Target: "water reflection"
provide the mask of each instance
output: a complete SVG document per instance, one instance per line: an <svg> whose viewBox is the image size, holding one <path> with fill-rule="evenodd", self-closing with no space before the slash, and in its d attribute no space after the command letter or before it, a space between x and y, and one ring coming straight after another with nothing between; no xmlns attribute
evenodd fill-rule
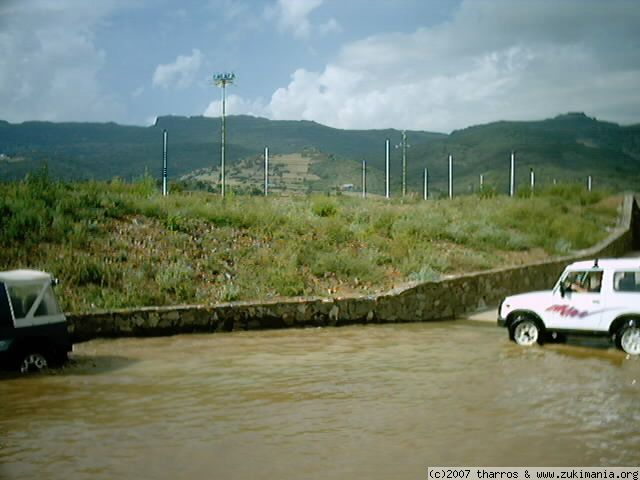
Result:
<svg viewBox="0 0 640 480"><path fill-rule="evenodd" d="M73 363L59 373L1 381L0 478L226 478L423 478L426 465L631 465L640 463L637 398L640 363L613 349L568 345L522 348L508 342L504 329L460 321L441 323L254 332L144 339L98 340L76 346Z"/></svg>

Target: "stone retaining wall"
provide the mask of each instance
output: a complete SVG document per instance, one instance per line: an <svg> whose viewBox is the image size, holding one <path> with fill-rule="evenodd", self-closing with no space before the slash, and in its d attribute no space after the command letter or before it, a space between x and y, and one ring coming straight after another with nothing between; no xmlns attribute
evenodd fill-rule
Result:
<svg viewBox="0 0 640 480"><path fill-rule="evenodd" d="M640 208L632 196L626 196L618 226L604 242L572 256L521 266L447 277L437 281L406 285L383 294L361 297L319 298L300 298L264 302L237 302L208 306L153 307L68 315L70 331L75 342L84 341L98 337L153 336L200 332L210 332L297 327L335 326L351 324L411 322L450 319L496 305L507 295L533 290L550 289L567 264L581 259L615 257L640 247Z"/></svg>

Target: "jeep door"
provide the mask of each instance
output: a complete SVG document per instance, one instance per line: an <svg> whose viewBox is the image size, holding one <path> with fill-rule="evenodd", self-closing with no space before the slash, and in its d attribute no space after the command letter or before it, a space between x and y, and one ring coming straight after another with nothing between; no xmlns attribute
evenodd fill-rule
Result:
<svg viewBox="0 0 640 480"><path fill-rule="evenodd" d="M590 270L568 272L563 281L567 288L561 301L546 311L548 320L547 325L554 328L564 330L588 331L599 330L602 316L603 300L602 288L603 272L599 270L589 269Z"/></svg>

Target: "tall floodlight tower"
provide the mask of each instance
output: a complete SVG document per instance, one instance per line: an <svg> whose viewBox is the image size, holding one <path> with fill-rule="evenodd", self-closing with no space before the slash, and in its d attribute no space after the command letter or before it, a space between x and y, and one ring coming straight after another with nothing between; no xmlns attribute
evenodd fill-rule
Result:
<svg viewBox="0 0 640 480"><path fill-rule="evenodd" d="M222 89L222 105L221 128L221 173L220 177L221 185L221 195L225 197L225 145L226 137L225 126L226 104L226 86L233 83L235 79L235 73L220 73L213 75L214 83Z"/></svg>
<svg viewBox="0 0 640 480"><path fill-rule="evenodd" d="M162 195L165 196L167 195L167 178L168 174L167 167L167 162L168 140L168 136L167 131L165 128L163 131L163 156L162 179Z"/></svg>
<svg viewBox="0 0 640 480"><path fill-rule="evenodd" d="M404 129L402 132L402 139L401 144L395 146L402 149L402 196L404 197L406 194L406 156L407 148L411 147L407 143L407 139L406 132Z"/></svg>

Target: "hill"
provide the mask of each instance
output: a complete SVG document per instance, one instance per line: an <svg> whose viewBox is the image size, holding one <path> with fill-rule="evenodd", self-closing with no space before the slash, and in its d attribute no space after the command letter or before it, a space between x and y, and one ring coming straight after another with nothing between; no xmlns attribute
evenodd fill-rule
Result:
<svg viewBox="0 0 640 480"><path fill-rule="evenodd" d="M522 186L528 185L529 168L534 168L539 183L564 182L586 182L587 175L593 176L595 186L607 186L618 190L636 188L640 180L640 125L625 127L589 117L582 113L569 113L549 120L526 122L497 122L454 131L449 135L419 131L408 131L407 180L409 191L422 192L423 168L429 168L432 194L439 195L447 189L447 155L454 156L454 194L477 191L479 175L483 174L486 187L503 193L508 187L509 154L514 149L517 153L517 183ZM4 180L20 179L46 161L52 176L68 179L84 179L137 178L147 172L158 177L161 169L162 131L166 129L169 136L169 174L172 179L184 178L190 183L214 189L220 160L220 120L216 118L164 116L148 127L126 126L110 123L69 123L27 122L16 124L0 121L0 178ZM389 138L393 147L401 142L401 132L397 130L341 130L306 121L276 121L247 116L229 116L227 120L227 141L226 158L229 166L228 181L245 192L262 190L263 176L261 159L264 146L268 145L276 166L279 159L286 158L277 171L280 190L303 191L325 191L348 183L360 190L362 159L368 163L371 192L382 193L385 167L384 140ZM401 149L391 148L391 180L393 195L399 192L401 180ZM306 168L310 170L300 177L296 172ZM313 162L306 165L308 156L313 155Z"/></svg>
<svg viewBox="0 0 640 480"><path fill-rule="evenodd" d="M640 130L637 126L623 127L613 123L599 121L582 113L571 113L546 120L534 122L498 122L454 131L446 140L420 146L411 153L433 167L435 180L444 185L448 166L446 160L447 152L454 154L454 172L461 180L457 182L458 193L478 189L478 176L484 174L485 183L501 192L508 191L508 173L511 151L516 151L517 169L517 183L522 186L529 185L529 169L533 167L538 182L549 184L554 180L586 182L587 175L591 175L597 185L605 185L615 189L636 188L640 179Z"/></svg>

